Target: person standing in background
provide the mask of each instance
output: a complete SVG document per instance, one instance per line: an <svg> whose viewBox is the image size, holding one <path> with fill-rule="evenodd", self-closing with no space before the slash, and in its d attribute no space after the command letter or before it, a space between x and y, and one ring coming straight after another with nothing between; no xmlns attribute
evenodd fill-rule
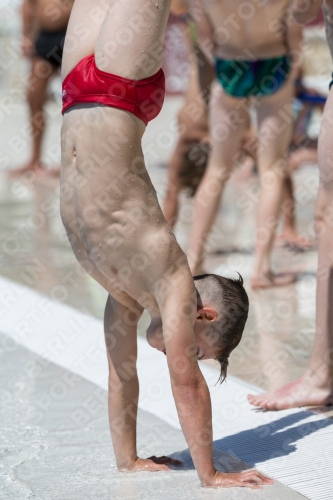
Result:
<svg viewBox="0 0 333 500"><path fill-rule="evenodd" d="M202 273L206 243L219 209L222 192L234 166L233 157L240 149L240 145L247 123L249 106L256 110L258 125L258 168L261 188L257 217L257 228L255 240L255 254L251 284L252 288L263 288L286 285L294 281L295 277L292 273L272 272L271 257L280 211L287 152L292 136L293 121L291 107L299 61L298 56L302 42L301 30L289 16L289 0L273 1L255 5L250 17L241 2L231 3L224 0L211 2L207 0L191 0L190 11L197 25L199 42L216 69L216 78L212 86L210 106L210 128L212 139L212 149L205 174L196 194L194 208L196 215L187 252L190 267L193 275Z"/></svg>
<svg viewBox="0 0 333 500"><path fill-rule="evenodd" d="M331 405L333 404L333 311L332 307L333 299L333 256L332 252L333 244L332 218L333 208L333 172L332 165L333 149L332 134L333 96L331 89L324 110L318 143L319 177L319 185L315 217L315 222L318 244L318 263L316 297L316 326L313 351L306 370L301 377L271 392L258 395L248 395L248 399L251 404L266 410L280 410L297 407ZM304 25L316 19L320 8L322 7L325 23L327 40L333 60L333 0L312 0L307 3L301 0L292 0L291 11L294 18L300 25ZM332 88L333 80L328 88Z"/></svg>
<svg viewBox="0 0 333 500"><path fill-rule="evenodd" d="M27 102L29 107L32 145L31 157L26 164L9 172L9 177L17 177L32 172L39 174L47 171L41 160L41 150L45 127L45 120L43 108L47 98L47 87L51 78L58 74L62 59L63 47L68 22L74 0L23 0L22 9L22 37L21 46L23 55L31 59L31 67L27 92ZM59 175L59 167L47 172Z"/></svg>

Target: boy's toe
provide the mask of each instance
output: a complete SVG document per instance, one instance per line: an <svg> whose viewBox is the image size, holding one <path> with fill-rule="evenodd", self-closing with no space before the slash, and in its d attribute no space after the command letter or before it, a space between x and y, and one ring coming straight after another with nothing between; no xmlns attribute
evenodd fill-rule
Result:
<svg viewBox="0 0 333 500"><path fill-rule="evenodd" d="M263 401L264 400L263 395L250 395L250 394L247 396L249 403L255 406L261 406L261 405Z"/></svg>

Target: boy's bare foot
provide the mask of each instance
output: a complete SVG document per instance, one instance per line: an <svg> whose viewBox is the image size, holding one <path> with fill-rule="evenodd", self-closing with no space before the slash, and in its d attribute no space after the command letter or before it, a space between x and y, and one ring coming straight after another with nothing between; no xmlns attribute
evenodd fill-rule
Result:
<svg viewBox="0 0 333 500"><path fill-rule="evenodd" d="M44 170L43 164L41 162L37 161L38 162L30 162L23 166L15 169L9 170L7 174L9 178L16 178L21 177L27 174L33 173L38 174L43 172Z"/></svg>
<svg viewBox="0 0 333 500"><path fill-rule="evenodd" d="M278 246L288 246L296 250L303 251L308 250L312 248L317 244L315 239L308 238L294 231L283 231L279 234L278 234L275 240L275 244Z"/></svg>
<svg viewBox="0 0 333 500"><path fill-rule="evenodd" d="M279 274L268 273L253 277L251 281L251 285L252 289L258 289L269 288L279 286L285 286L295 282L296 280L296 276L292 274L287 274L283 273Z"/></svg>
<svg viewBox="0 0 333 500"><path fill-rule="evenodd" d="M59 165L51 168L48 168L40 169L37 174L40 177L60 177L61 165Z"/></svg>
<svg viewBox="0 0 333 500"><path fill-rule="evenodd" d="M248 401L253 405L260 408L273 411L305 406L320 406L333 404L333 381L322 385L316 382L309 375L303 375L302 377L274 391L258 395L248 395Z"/></svg>

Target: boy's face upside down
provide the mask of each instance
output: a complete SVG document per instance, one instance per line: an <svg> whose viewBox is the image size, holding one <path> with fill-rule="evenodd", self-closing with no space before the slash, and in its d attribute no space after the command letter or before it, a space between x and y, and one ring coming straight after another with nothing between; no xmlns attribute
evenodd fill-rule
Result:
<svg viewBox="0 0 333 500"><path fill-rule="evenodd" d="M206 306L198 309L194 326L195 344L196 353L198 360L215 359L221 351L221 348L216 345L216 335L214 331L214 322L215 324L218 316L217 311L212 307ZM166 355L166 349L163 334L163 329L161 317L153 318L146 332L147 340L150 346L158 350Z"/></svg>
<svg viewBox="0 0 333 500"><path fill-rule="evenodd" d="M195 354L198 360L216 359L220 364L221 369L219 381L223 382L227 373L228 359L230 354L240 341L248 315L248 299L241 276L238 281L212 274L205 274L194 277L197 302L195 318L193 327L194 335L194 344L188 347L193 355ZM159 314L153 314L151 323L146 333L148 344L166 355L169 354L165 345L169 343L165 333L166 328Z"/></svg>

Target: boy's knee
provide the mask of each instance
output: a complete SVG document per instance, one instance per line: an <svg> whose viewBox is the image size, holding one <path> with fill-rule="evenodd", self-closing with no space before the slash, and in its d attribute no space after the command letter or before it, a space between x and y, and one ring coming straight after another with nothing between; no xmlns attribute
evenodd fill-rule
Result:
<svg viewBox="0 0 333 500"><path fill-rule="evenodd" d="M233 110L228 113L228 118L230 126L235 130L240 126L238 125L242 125L244 124L246 119L242 116L241 116L240 112L236 110Z"/></svg>

